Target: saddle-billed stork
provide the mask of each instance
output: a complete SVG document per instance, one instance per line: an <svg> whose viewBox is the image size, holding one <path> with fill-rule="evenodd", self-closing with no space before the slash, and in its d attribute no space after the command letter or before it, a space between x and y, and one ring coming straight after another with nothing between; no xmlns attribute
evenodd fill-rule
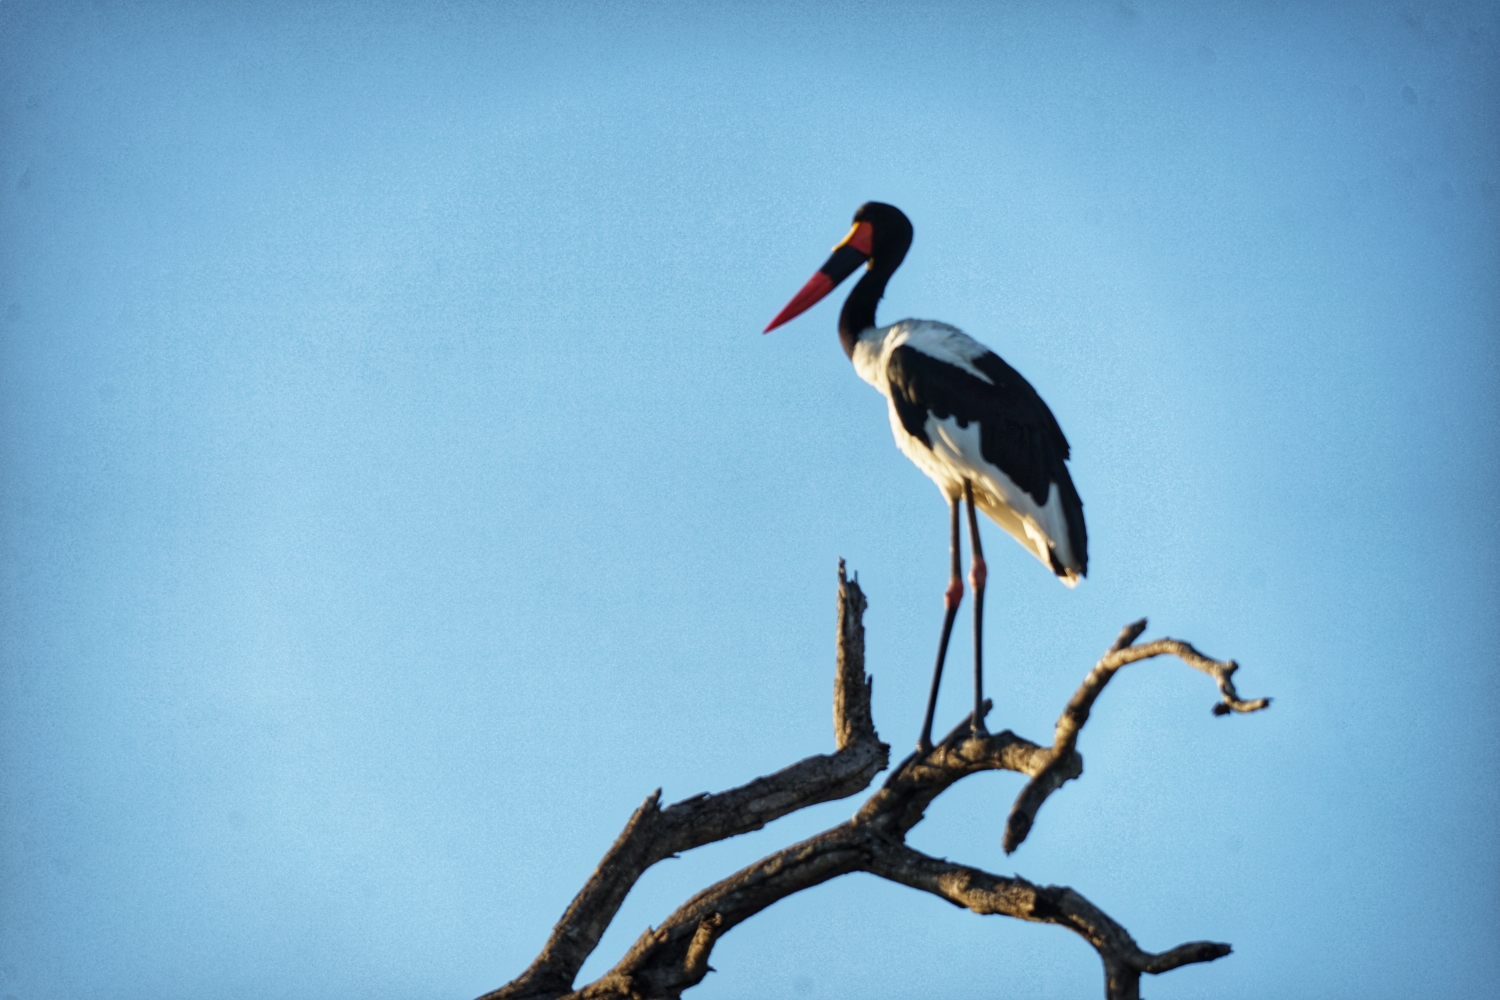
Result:
<svg viewBox="0 0 1500 1000"><path fill-rule="evenodd" d="M1052 412L1029 383L996 354L956 328L940 322L909 319L877 328L875 311L889 280L909 250L914 230L906 215L892 205L869 201L856 211L851 230L825 263L766 328L767 333L813 306L865 263L868 269L849 295L839 316L839 338L857 373L887 398L890 422L897 445L942 491L950 507L950 579L944 596L945 616L918 751L931 750L931 727L949 639L963 591L960 572L959 506L966 499L972 554L970 581L974 591L975 710L971 718L972 733L983 734L982 618L986 571L975 511L978 507L1071 588L1087 573L1087 540L1082 505L1068 471L1069 446Z"/></svg>

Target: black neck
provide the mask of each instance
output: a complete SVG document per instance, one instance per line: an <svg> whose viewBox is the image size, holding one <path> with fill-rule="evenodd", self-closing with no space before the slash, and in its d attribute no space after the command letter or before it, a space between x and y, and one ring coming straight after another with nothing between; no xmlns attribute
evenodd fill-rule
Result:
<svg viewBox="0 0 1500 1000"><path fill-rule="evenodd" d="M895 256L892 264L885 266L877 262L867 271L851 291L842 308L838 327L840 339L846 355L852 358L853 348L861 332L875 325L876 308L892 275L901 262L901 256Z"/></svg>

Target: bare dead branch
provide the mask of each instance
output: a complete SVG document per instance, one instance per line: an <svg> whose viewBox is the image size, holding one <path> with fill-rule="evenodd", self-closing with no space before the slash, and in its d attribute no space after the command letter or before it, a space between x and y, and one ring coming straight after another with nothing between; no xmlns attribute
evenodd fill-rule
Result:
<svg viewBox="0 0 1500 1000"><path fill-rule="evenodd" d="M660 809L660 788L645 800L565 912L536 959L521 976L480 1000L552 1000L570 992L579 969L598 943L632 887L649 867L664 859L699 846L756 830L787 814L818 803L843 798L863 790L888 763L889 747L879 741L870 712L871 683L864 670L864 632L861 618L868 604L856 581L848 580L840 559L834 721L837 753L807 758L777 772L716 795L701 794Z"/></svg>
<svg viewBox="0 0 1500 1000"><path fill-rule="evenodd" d="M1142 972L1159 973L1190 963L1210 961L1232 953L1230 945L1210 942L1195 942L1179 946L1159 955L1142 951L1127 930L1069 887L1037 886L1022 878L1007 878L923 854L907 846L879 840L870 871L874 874L933 894L981 915L997 914L1063 926L1085 938L1097 950L1106 968L1106 1000L1139 1000L1139 979Z"/></svg>
<svg viewBox="0 0 1500 1000"><path fill-rule="evenodd" d="M1163 655L1175 655L1192 667L1214 678L1223 699L1213 707L1214 715L1224 715L1233 712L1249 713L1269 707L1271 699L1240 701L1231 679L1238 666L1234 661L1219 661L1205 656L1188 643L1172 639L1159 639L1139 647L1132 644L1146 629L1146 619L1140 619L1124 628L1113 644L1086 677L1065 708L1056 725L1053 746L1041 752L1040 767L1033 773L1033 779L1018 796L1008 817L1002 845L1008 855L1026 839L1041 806L1050 795L1068 781L1081 775L1083 763L1076 751L1078 735L1089 717L1093 704L1117 671L1127 664Z"/></svg>
<svg viewBox="0 0 1500 1000"><path fill-rule="evenodd" d="M638 998L676 998L684 990L698 983L710 968L706 965L706 955L721 934L784 897L844 874L865 869L871 855L864 829L851 821L771 855L700 892L676 910L658 928L648 929L614 968L602 978L570 996L567 1000L634 1000Z"/></svg>
<svg viewBox="0 0 1500 1000"><path fill-rule="evenodd" d="M858 792L887 764L888 748L878 740L870 713L870 682L864 670L863 594L840 563L838 651L834 698L836 753L805 759L777 773L717 795L699 795L660 810L658 790L642 804L552 933L543 951L522 976L480 1000L531 998L538 1000L674 1000L712 970L707 961L717 940L739 923L785 897L843 874L862 871L934 894L976 912L1062 925L1088 940L1104 962L1107 1000L1139 1000L1139 977L1230 954L1230 945L1195 941L1158 954L1143 951L1123 927L1069 887L1043 886L930 857L903 843L935 797L967 775L989 770L1010 770L1030 776L1007 821L1005 848L1009 854L1025 837L1047 795L1083 771L1075 742L1096 700L1115 672L1130 662L1170 654L1215 678L1222 696L1216 713L1257 711L1270 700L1240 701L1230 679L1237 665L1204 656L1187 643L1169 639L1133 646L1146 627L1144 619L1126 627L1073 695L1057 724L1052 747L1041 747L1008 731L974 738L967 717L926 755L909 755L849 821L775 853L706 888L644 934L606 975L572 993L572 981L642 872L657 861L684 850L755 829L794 810Z"/></svg>
<svg viewBox="0 0 1500 1000"><path fill-rule="evenodd" d="M1187 944L1158 955L1143 951L1124 928L1072 889L1055 886L1040 887L1020 878L1006 878L920 853L889 835L901 825L907 806L897 795L886 795L890 782L852 820L775 853L705 889L673 912L659 928L648 928L616 966L596 982L569 996L566 1000L636 1000L640 998L676 998L707 975L707 953L723 933L781 899L844 874L862 871L934 894L980 914L996 914L1064 926L1090 941L1106 964L1107 1000L1138 1000L1140 973L1165 971L1190 962L1209 961L1230 953L1230 945L1207 942ZM958 759L949 773L926 770L927 780L952 783L954 774L975 773L965 759Z"/></svg>
<svg viewBox="0 0 1500 1000"><path fill-rule="evenodd" d="M969 775L989 770L1008 770L1030 775L1037 774L1050 758L1048 748L1040 747L1008 730L976 738L971 735L969 716L924 756L913 754L899 765L885 783L861 808L856 818L879 825L889 836L902 837L922 819L929 803L954 783Z"/></svg>
<svg viewBox="0 0 1500 1000"><path fill-rule="evenodd" d="M840 558L838 572L839 586L837 603L838 631L836 646L836 670L833 705L836 749L840 751L862 742L880 746L871 713L872 679L865 672L863 615L868 604L857 582L848 580L844 561Z"/></svg>
<svg viewBox="0 0 1500 1000"><path fill-rule="evenodd" d="M1269 706L1271 698L1263 698L1247 701L1239 699L1231 677L1239 669L1236 661L1218 661L1204 655L1187 642L1166 638L1140 646L1121 650L1114 655L1120 666L1143 659L1168 654L1176 656L1192 667L1214 678L1223 699L1212 708L1215 715L1226 715L1232 712L1249 713L1261 710Z"/></svg>

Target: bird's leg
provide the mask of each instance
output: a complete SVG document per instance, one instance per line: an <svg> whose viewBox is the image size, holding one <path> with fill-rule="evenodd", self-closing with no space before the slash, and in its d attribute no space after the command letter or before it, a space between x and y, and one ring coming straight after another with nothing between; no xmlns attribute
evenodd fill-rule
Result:
<svg viewBox="0 0 1500 1000"><path fill-rule="evenodd" d="M982 626L987 568L983 555L971 482L965 480L965 493L968 509L968 522L971 540L971 569L969 578L974 594L974 673L975 707L971 722L971 733L976 736L988 734L983 717L983 681Z"/></svg>
<svg viewBox="0 0 1500 1000"><path fill-rule="evenodd" d="M950 580L944 595L945 616L930 693L921 734L917 747L919 754L925 754L932 749L931 733L937 697L948 645L963 591L961 575L959 516L961 499L956 495L950 499Z"/></svg>

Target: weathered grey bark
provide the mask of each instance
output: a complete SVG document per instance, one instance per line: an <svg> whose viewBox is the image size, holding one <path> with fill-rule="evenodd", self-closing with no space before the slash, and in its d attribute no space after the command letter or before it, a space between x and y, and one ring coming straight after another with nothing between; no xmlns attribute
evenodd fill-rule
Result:
<svg viewBox="0 0 1500 1000"><path fill-rule="evenodd" d="M904 839L939 794L967 775L988 770L1012 770L1032 778L1011 809L1002 845L1009 854L1025 839L1045 798L1083 770L1075 744L1092 706L1114 673L1128 663L1170 654L1215 678L1222 696L1214 713L1251 712L1267 707L1269 700L1241 701L1230 679L1237 664L1205 657L1188 644L1169 638L1134 647L1146 621L1127 626L1075 693L1058 722L1051 747L1038 746L1008 731L975 738L967 717L926 756L908 756L849 821L771 855L698 893L638 940L606 975L575 991L573 981L637 879L652 864L676 853L753 830L804 806L848 796L864 788L888 762L888 747L879 741L870 712L870 681L865 674L862 616L866 602L857 582L848 579L839 563L839 629L834 701L836 753L809 758L736 789L659 808L660 789L646 799L564 914L535 961L521 976L480 1000L673 1000L705 977L713 944L728 930L786 896L847 873L862 871L931 893L980 914L998 914L1064 926L1088 940L1104 962L1106 1000L1138 1000L1140 976L1228 955L1230 945L1195 941L1158 954L1143 951L1125 929L1069 887L1036 885L927 856L905 845Z"/></svg>

